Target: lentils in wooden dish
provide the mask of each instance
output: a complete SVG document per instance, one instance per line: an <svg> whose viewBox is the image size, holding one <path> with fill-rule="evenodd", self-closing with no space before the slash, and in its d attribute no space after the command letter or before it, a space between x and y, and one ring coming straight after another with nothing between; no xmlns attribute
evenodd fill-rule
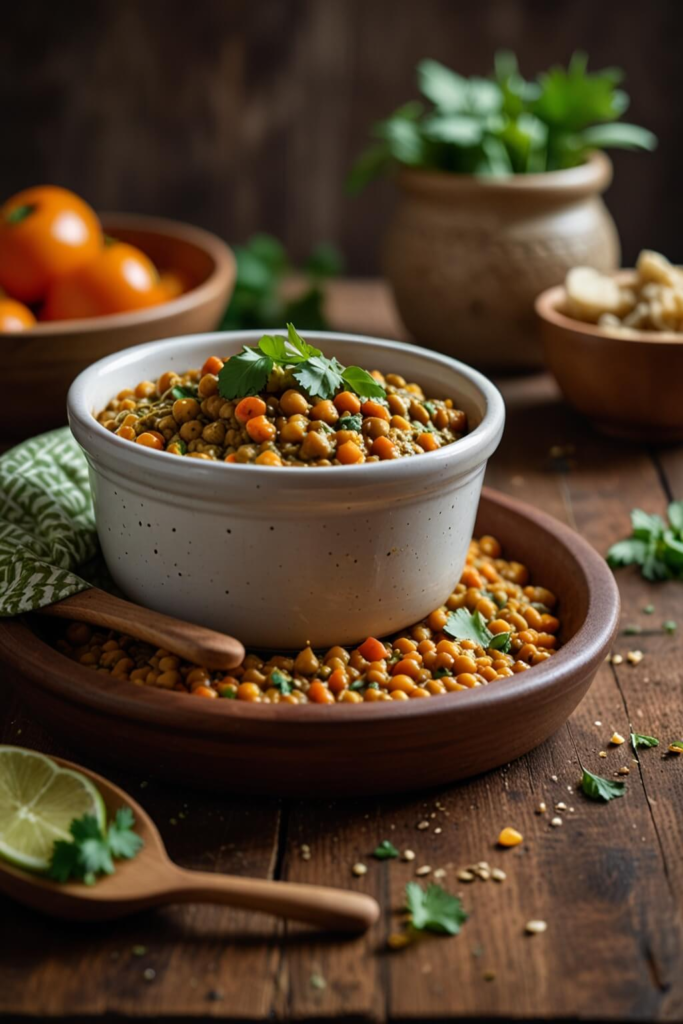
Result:
<svg viewBox="0 0 683 1024"><path fill-rule="evenodd" d="M546 587L531 584L526 566L503 559L500 543L490 535L472 541L461 579L446 603L426 618L388 642L370 637L352 651L338 645L318 654L308 646L295 655L285 654L263 657L249 652L241 666L227 674L208 670L125 635L95 631L82 623L71 623L56 647L69 657L94 670L136 684L211 699L221 698L263 703L304 704L356 703L433 697L483 686L531 669L555 654L560 621L554 613L557 599Z"/></svg>
<svg viewBox="0 0 683 1024"><path fill-rule="evenodd" d="M297 362L289 362L298 356L286 339L266 336L259 344L270 340L282 355L279 363L255 347L226 360L212 355L199 370L163 373L157 381L142 381L134 388L122 390L97 417L99 423L125 440L177 456L230 463L301 467L355 465L423 454L455 442L467 432L467 415L449 399L426 398L421 387L397 374L368 373L357 367L343 367L334 359L328 359L294 333L304 347Z"/></svg>

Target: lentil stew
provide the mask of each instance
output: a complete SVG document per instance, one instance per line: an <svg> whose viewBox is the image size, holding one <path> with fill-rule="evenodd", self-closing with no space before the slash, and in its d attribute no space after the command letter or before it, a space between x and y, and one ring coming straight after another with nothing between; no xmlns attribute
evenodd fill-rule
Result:
<svg viewBox="0 0 683 1024"><path fill-rule="evenodd" d="M447 601L419 623L387 642L370 637L352 651L337 645L320 654L307 647L293 655L287 654L263 656L249 652L240 667L229 674L213 672L123 635L93 630L85 624L71 623L55 645L60 651L83 666L135 684L211 699L233 699L261 703L304 704L356 703L433 697L483 686L528 670L555 654L560 621L555 614L556 596L542 586L532 584L526 566L503 558L500 543L491 535L472 540L462 577ZM461 621L469 622L477 640L458 634Z"/></svg>
<svg viewBox="0 0 683 1024"><path fill-rule="evenodd" d="M316 348L305 347L317 355L289 366L290 354L277 363L253 348L225 360L211 355L200 370L192 369L180 374L165 371L156 381L147 380L119 392L97 416L98 422L124 440L177 456L245 465L314 467L362 464L424 454L453 443L468 432L467 415L450 399L427 398L418 384L408 382L398 374L369 373L357 367L344 368L334 359L324 359ZM236 384L225 375L230 366L232 379L238 378L235 360L241 360L247 368ZM260 376L245 378L254 364L266 362ZM287 340L267 337L261 340L285 345ZM304 370L311 363L314 372Z"/></svg>

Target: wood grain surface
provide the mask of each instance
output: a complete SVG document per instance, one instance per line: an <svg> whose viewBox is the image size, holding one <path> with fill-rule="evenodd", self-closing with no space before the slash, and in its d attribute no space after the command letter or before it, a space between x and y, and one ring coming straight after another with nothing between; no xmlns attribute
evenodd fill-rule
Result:
<svg viewBox="0 0 683 1024"><path fill-rule="evenodd" d="M683 1020L682 840L683 760L657 749L641 751L637 766L627 745L610 747L611 731L651 733L665 741L683 737L682 686L683 588L674 582L650 586L632 571L618 573L625 626L640 625L640 635L620 635L614 651L643 650L641 663L606 664L567 726L529 756L470 782L416 796L319 802L252 800L241 797L238 777L231 797L216 797L122 771L108 774L131 793L153 816L174 859L188 867L349 887L375 896L382 908L382 920L363 938L339 939L242 911L193 906L151 912L107 926L58 925L1 899L0 1014L95 1019L108 1015L162 1019L419 1021L497 1017L624 1021ZM560 403L554 385L544 376L503 383L509 417L504 441L489 469L487 483L531 502L573 526L601 552L628 531L631 506L662 512L672 494L683 495L683 452L679 447L659 451L602 438ZM470 917L457 938L426 935L407 950L390 952L386 937L400 927L404 886L424 864L447 872L442 884L461 895ZM70 756L22 714L21 705L2 688L0 739ZM606 805L590 802L576 791L580 759L590 770L609 777L622 765L630 767L627 796ZM507 880L461 884L455 877L459 868L481 859L505 870ZM413 862L372 860L371 851L382 838L417 854ZM394 325L376 326L376 308L387 300L380 288L366 289L367 317L379 334L394 335ZM513 850L497 850L494 840L505 824L521 829L526 842ZM531 918L548 922L545 934L525 936L524 925ZM565 802L562 827L549 827L554 803ZM669 637L660 630L664 619L679 620L679 633ZM355 879L350 869L358 860L368 864L367 875ZM365 306L345 313L362 327ZM548 805L548 815L534 814L541 799Z"/></svg>

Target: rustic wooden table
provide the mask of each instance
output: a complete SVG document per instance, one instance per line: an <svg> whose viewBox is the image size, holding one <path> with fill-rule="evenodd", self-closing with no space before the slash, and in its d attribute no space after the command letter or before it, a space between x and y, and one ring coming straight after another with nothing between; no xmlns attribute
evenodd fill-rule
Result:
<svg viewBox="0 0 683 1024"><path fill-rule="evenodd" d="M681 905L683 901L683 759L645 749L637 766L627 746L609 747L611 733L647 732L666 740L683 737L683 586L672 582L650 586L632 570L619 572L624 627L636 625L642 632L618 637L616 652L644 651L641 663L604 664L585 700L560 733L518 762L467 783L411 797L311 803L240 798L240 779L232 779L232 796L210 796L95 765L127 789L149 810L161 829L172 856L186 866L233 873L346 886L375 895L382 907L381 921L363 938L344 939L282 924L262 915L194 905L150 913L97 928L54 923L0 898L3 939L0 963L0 1013L9 1016L176 1018L418 1020L482 1017L683 1020ZM509 411L505 439L488 470L487 482L570 523L603 554L612 541L627 534L633 505L662 513L672 495L683 495L683 449L657 449L601 438L562 404L550 379L540 376L501 383ZM386 939L399 923L404 886L424 863L447 871L443 885L461 893L470 917L457 938L428 935L400 953L387 950ZM393 312L380 286L342 283L333 294L332 314L337 324L387 336L397 334ZM77 759L24 716L18 699L3 685L0 739ZM576 791L579 755L588 768L609 777L623 764L630 768L627 797L605 805L589 802ZM464 885L455 878L458 868L482 859L505 869L507 881ZM415 862L372 860L369 853L382 838L417 852ZM525 843L510 852L496 850L495 839L504 824L522 830ZM568 804L561 828L534 813L539 802ZM547 932L532 937L523 934L528 919L546 920ZM365 878L353 878L350 867L360 859L370 866ZM663 634L661 622L680 620L678 635ZM119 741L114 733L102 739L112 749ZM422 819L431 822L428 831L415 828ZM302 844L310 845L310 860L302 857ZM556 447L572 450L558 458Z"/></svg>

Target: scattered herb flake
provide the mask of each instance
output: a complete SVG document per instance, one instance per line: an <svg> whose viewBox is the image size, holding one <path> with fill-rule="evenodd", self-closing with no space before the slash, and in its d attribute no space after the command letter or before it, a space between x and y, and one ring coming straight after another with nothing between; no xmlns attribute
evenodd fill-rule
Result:
<svg viewBox="0 0 683 1024"><path fill-rule="evenodd" d="M104 835L97 820L93 815L86 815L72 821L69 829L74 841L58 840L54 843L52 857L48 873L50 877L60 882L65 882L72 878L82 880L85 884L92 885L100 874L114 874L114 859L132 859L143 846L143 839L133 831L135 820L129 808L121 808Z"/></svg>
<svg viewBox="0 0 683 1024"><path fill-rule="evenodd" d="M642 612L645 614L649 615L653 614L655 610L655 606L652 604L648 604L642 608Z"/></svg>
<svg viewBox="0 0 683 1024"><path fill-rule="evenodd" d="M270 685L279 690L284 695L292 693L292 687L291 680L278 669L274 669L269 676L269 681Z"/></svg>
<svg viewBox="0 0 683 1024"><path fill-rule="evenodd" d="M430 884L425 891L417 882L411 882L406 885L406 908L410 914L412 927L419 931L426 930L441 934L456 935L467 918L459 898L452 895L437 884Z"/></svg>
<svg viewBox="0 0 683 1024"><path fill-rule="evenodd" d="M341 416L336 425L336 430L345 430L359 432L361 431L362 423L362 416L360 413L354 414L348 414L348 413Z"/></svg>
<svg viewBox="0 0 683 1024"><path fill-rule="evenodd" d="M670 635L676 632L677 628L677 623L672 620L666 620L662 625L663 630Z"/></svg>
<svg viewBox="0 0 683 1024"><path fill-rule="evenodd" d="M636 753L638 748L652 748L659 745L659 740L654 737L642 734L632 733L630 735L630 740L633 751Z"/></svg>
<svg viewBox="0 0 683 1024"><path fill-rule="evenodd" d="M593 774L584 768L581 783L581 788L584 794L592 800L608 802L615 798L624 796L626 791L626 787L625 783L615 782Z"/></svg>
<svg viewBox="0 0 683 1024"><path fill-rule="evenodd" d="M391 859L399 857L399 850L387 839L381 841L373 852L374 857L381 860L387 859Z"/></svg>

